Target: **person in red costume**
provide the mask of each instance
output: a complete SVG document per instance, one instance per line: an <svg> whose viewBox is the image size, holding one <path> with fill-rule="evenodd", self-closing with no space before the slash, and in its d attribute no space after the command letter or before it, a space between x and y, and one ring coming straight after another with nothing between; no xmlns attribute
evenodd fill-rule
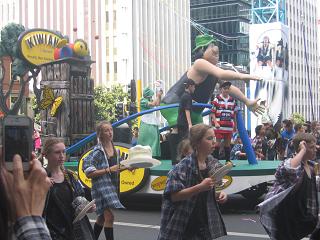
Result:
<svg viewBox="0 0 320 240"><path fill-rule="evenodd" d="M215 158L219 159L219 152L221 143L223 139L223 142L226 162L231 162L230 155L231 147L230 147L232 135L236 128L236 118L235 114L237 110L237 105L235 99L229 95L230 88L231 84L230 82L224 82L220 87L221 92L212 102L213 107L212 108L212 115L211 113L212 124L215 128L214 130L216 138L216 143L214 153Z"/></svg>

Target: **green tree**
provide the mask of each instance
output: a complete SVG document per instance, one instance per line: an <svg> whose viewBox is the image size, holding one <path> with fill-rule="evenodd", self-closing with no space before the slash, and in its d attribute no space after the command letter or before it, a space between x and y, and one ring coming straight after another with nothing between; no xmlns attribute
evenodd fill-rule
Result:
<svg viewBox="0 0 320 240"><path fill-rule="evenodd" d="M5 56L10 57L12 63L11 78L9 83L9 87L4 94L4 82L5 71L9 70L4 68L1 63L0 70L0 107L2 111L6 114L11 114L16 115L21 107L22 101L24 95L25 89L28 85L27 83L32 79L34 80L34 85L33 85L36 96L40 98L40 90L36 88L36 78L40 70L40 69L30 65L29 63L22 58L19 50L18 43L18 39L21 33L25 31L25 27L19 24L11 23L4 27L1 31L0 48L0 59ZM20 86L17 99L15 103L9 108L7 104L9 102L10 95L12 94L14 82L15 80L19 80L19 84ZM26 76L29 72L30 74Z"/></svg>
<svg viewBox="0 0 320 240"><path fill-rule="evenodd" d="M128 93L124 92L123 87L120 85L114 85L109 89L105 87L100 86L95 88L94 91L94 103L96 116L95 120L97 121L106 120L112 122L116 121L115 112L116 108L115 107L117 102L124 102L124 98L129 99L128 97Z"/></svg>
<svg viewBox="0 0 320 240"><path fill-rule="evenodd" d="M293 113L290 118L293 122L295 124L304 124L305 122L305 120L303 116L299 113Z"/></svg>
<svg viewBox="0 0 320 240"><path fill-rule="evenodd" d="M37 101L35 96L34 95L31 99L31 106L34 112L34 120L37 124L41 125L41 120L40 111L38 106Z"/></svg>

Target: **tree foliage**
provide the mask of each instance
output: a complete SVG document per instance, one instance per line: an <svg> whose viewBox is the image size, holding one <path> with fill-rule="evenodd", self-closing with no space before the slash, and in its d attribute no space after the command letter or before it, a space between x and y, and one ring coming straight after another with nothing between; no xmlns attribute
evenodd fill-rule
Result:
<svg viewBox="0 0 320 240"><path fill-rule="evenodd" d="M293 113L290 118L293 122L295 124L304 124L305 122L305 120L303 116L299 113Z"/></svg>
<svg viewBox="0 0 320 240"><path fill-rule="evenodd" d="M37 101L35 96L34 95L31 99L31 106L34 112L34 122L38 123L37 124L41 125L41 119L40 112Z"/></svg>
<svg viewBox="0 0 320 240"><path fill-rule="evenodd" d="M14 58L18 58L19 56L19 52L17 43L19 35L23 32L25 31L25 29L23 25L13 23L11 23L7 25L1 30L0 55L0 57L5 56L11 56Z"/></svg>
<svg viewBox="0 0 320 240"><path fill-rule="evenodd" d="M109 89L105 87L100 86L95 88L94 91L94 102L96 118L96 121L106 120L112 122L116 121L115 113L116 111L116 107L115 107L117 102L124 102L124 98L128 99L128 93L124 92L124 91L121 85L114 85Z"/></svg>
<svg viewBox="0 0 320 240"><path fill-rule="evenodd" d="M29 70L31 67L28 62L25 61L21 56L18 45L18 39L20 34L25 31L25 30L24 26L20 24L11 23L7 25L1 30L0 51L0 57L6 56L10 56L12 60L12 74L14 79L17 76L22 76L26 74Z"/></svg>
<svg viewBox="0 0 320 240"><path fill-rule="evenodd" d="M18 45L18 39L21 33L25 31L25 27L20 24L10 23L4 27L1 31L0 48L0 58L5 56L10 57L12 64L11 74L9 82L9 89L4 89L4 82L5 71L9 71L9 69L4 69L3 65L1 65L0 78L0 107L2 111L6 114L12 114L16 115L21 107L22 101L27 84L32 78L34 81L34 91L36 95L40 98L40 90L36 88L36 78L40 70L35 68L22 58ZM7 104L12 93L14 82L14 80L19 80L19 91L17 95L17 101L9 108ZM27 76L26 75L29 71L31 74ZM6 90L6 93L3 91Z"/></svg>

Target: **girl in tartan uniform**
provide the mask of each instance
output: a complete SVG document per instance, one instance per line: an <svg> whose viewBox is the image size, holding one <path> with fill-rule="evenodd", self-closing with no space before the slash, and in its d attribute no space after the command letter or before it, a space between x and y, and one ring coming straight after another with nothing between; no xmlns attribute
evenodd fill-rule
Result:
<svg viewBox="0 0 320 240"><path fill-rule="evenodd" d="M119 191L119 174L121 170L125 170L126 168L122 166L120 168L120 162L119 155L114 147L112 139L113 139L113 130L111 124L105 121L103 121L98 124L96 131L97 132L98 144L94 147L92 152L84 159L83 170L88 178L92 178L92 187L91 191L92 199L95 199L96 203L96 212L98 216L94 226L94 233L97 239L98 239L103 227L106 236L106 240L113 240L113 228L114 216L111 209L125 208L120 202L118 195Z"/></svg>
<svg viewBox="0 0 320 240"><path fill-rule="evenodd" d="M213 129L209 126L204 124L196 124L190 130L190 142L194 152L183 159L169 172L166 186L163 197L160 232L157 240L184 240L188 239L193 240L199 239L206 240L218 238L227 234L223 220L217 203L226 203L227 195L223 192L215 192L214 182L209 176L210 171L221 166L217 160L213 158L210 154L214 148L214 141L215 137Z"/></svg>
<svg viewBox="0 0 320 240"><path fill-rule="evenodd" d="M319 191L319 184L317 184L313 160L315 159L316 154L316 140L311 134L305 133L298 133L293 139L293 146L297 154L291 158L286 159L278 168L275 175L276 180L266 197L264 202L259 204L260 212L260 220L271 239L282 240L296 240L301 239L311 234L310 239L320 239L318 212L319 212L317 191Z"/></svg>

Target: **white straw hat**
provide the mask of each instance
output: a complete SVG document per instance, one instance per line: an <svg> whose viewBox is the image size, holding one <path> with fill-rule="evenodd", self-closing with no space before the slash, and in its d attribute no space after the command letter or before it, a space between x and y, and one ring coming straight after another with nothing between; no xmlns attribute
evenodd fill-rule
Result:
<svg viewBox="0 0 320 240"><path fill-rule="evenodd" d="M75 210L75 218L73 222L74 223L81 220L87 213L89 209L91 209L94 204L95 204L95 200L92 200L90 203L85 197L79 196L73 200L72 205Z"/></svg>
<svg viewBox="0 0 320 240"><path fill-rule="evenodd" d="M147 146L137 145L129 149L128 157L129 158L120 162L121 164L129 167L138 168L151 168L159 165L162 163L158 160L152 158L152 151L150 146Z"/></svg>

